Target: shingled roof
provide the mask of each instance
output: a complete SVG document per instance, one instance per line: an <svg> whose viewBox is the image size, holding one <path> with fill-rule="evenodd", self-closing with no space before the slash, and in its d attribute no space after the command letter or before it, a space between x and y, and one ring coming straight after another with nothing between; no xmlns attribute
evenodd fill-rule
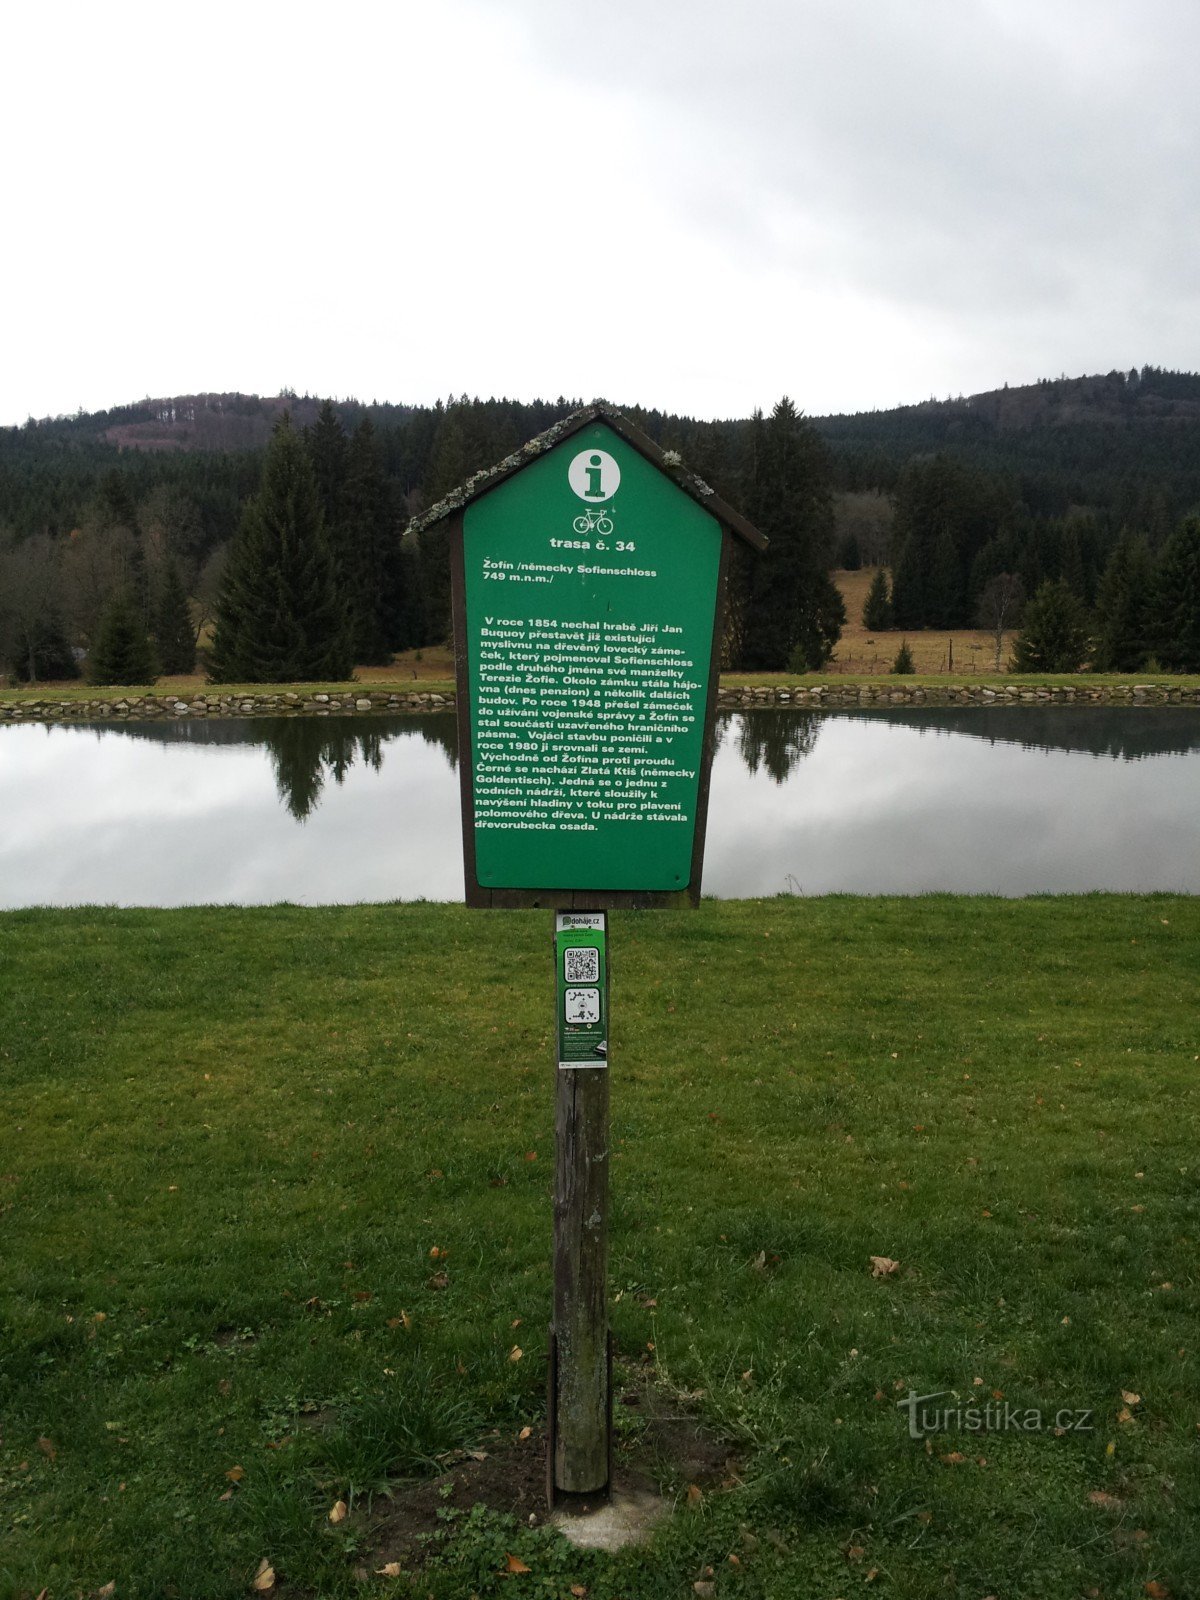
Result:
<svg viewBox="0 0 1200 1600"><path fill-rule="evenodd" d="M743 516L726 503L708 484L684 466L677 452L663 450L623 414L603 400L597 400L567 416L505 458L495 466L475 474L409 523L407 532L418 534L452 517L506 479L523 469L555 446L598 420L604 423L665 474L718 521L757 550L765 550L768 540Z"/></svg>

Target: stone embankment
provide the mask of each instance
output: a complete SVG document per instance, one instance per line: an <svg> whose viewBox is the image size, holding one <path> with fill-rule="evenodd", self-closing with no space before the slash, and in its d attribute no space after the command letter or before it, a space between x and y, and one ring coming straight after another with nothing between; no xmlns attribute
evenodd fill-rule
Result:
<svg viewBox="0 0 1200 1600"><path fill-rule="evenodd" d="M1200 688L1176 686L1166 683L1109 686L1088 684L1084 679L1075 684L1047 686L1010 685L990 688L976 685L906 686L889 684L776 687L721 686L718 702L719 709L738 709L757 706L792 705L812 707L903 706L916 707L1051 704L1131 706L1173 704L1200 705Z"/></svg>
<svg viewBox="0 0 1200 1600"><path fill-rule="evenodd" d="M364 688L361 692L201 694L182 697L171 694L150 694L121 697L0 701L0 721L74 721L261 716L431 712L454 709L454 693L374 690ZM1177 687L1168 683L1095 686L1083 681L1049 687L952 685L932 687L883 684L864 685L722 686L717 703L720 711L773 706L829 707L892 706L922 707L1045 704L1136 706L1171 704L1200 705L1200 687Z"/></svg>
<svg viewBox="0 0 1200 1600"><path fill-rule="evenodd" d="M424 712L453 708L454 696L425 692L395 692L365 689L361 692L300 693L294 692L228 694L216 693L185 696L149 694L115 698L26 700L22 702L0 702L0 720L73 721L299 715L325 715L382 712Z"/></svg>

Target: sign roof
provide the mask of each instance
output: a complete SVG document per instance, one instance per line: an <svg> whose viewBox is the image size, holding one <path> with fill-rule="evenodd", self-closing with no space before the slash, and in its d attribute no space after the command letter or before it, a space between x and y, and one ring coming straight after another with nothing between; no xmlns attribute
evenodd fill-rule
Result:
<svg viewBox="0 0 1200 1600"><path fill-rule="evenodd" d="M411 521L407 530L417 534L452 517L565 440L597 420L604 422L697 502L721 524L758 551L767 548L767 538L744 517L726 503L704 480L684 466L676 452L663 450L628 418L601 399L576 411L532 439L495 466L479 472Z"/></svg>

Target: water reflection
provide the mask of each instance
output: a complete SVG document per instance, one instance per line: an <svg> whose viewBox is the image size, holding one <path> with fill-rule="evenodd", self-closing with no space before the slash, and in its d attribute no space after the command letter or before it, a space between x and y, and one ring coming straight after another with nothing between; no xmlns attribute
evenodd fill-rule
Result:
<svg viewBox="0 0 1200 1600"><path fill-rule="evenodd" d="M726 728L735 720L738 728L737 750L750 776L756 775L761 766L777 786L785 783L795 766L812 753L819 735L823 713L797 710L793 711L754 713L720 720Z"/></svg>
<svg viewBox="0 0 1200 1600"><path fill-rule="evenodd" d="M973 708L917 710L851 710L838 714L865 721L883 721L892 726L911 728L924 735L960 736L982 739L991 744L1012 743L1028 750L1073 752L1128 761L1200 750L1200 716L1185 708L1124 708L1113 706L996 706Z"/></svg>
<svg viewBox="0 0 1200 1600"><path fill-rule="evenodd" d="M95 730L100 736L111 733L168 744L264 746L269 753L280 798L296 821L303 821L317 808L328 776L340 787L357 761L378 774L382 770L384 745L400 738L418 736L445 751L452 771L458 767L457 721L452 717L435 715L389 720L385 731L379 718L327 718L298 716L262 719L113 725Z"/></svg>
<svg viewBox="0 0 1200 1600"><path fill-rule="evenodd" d="M709 894L989 892L1015 894L1102 889L1200 891L1200 712L1185 708L1026 708L761 712L722 716L716 725L704 887ZM462 898L456 723L452 714L0 727L0 905L339 902Z"/></svg>

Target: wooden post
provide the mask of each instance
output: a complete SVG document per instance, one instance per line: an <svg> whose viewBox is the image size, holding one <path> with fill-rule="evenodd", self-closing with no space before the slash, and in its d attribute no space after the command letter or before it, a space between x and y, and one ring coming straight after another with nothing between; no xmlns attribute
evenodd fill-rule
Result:
<svg viewBox="0 0 1200 1600"><path fill-rule="evenodd" d="M608 1488L611 1408L607 1292L609 1157L609 1071L606 1063L598 1066L557 1067L556 1131L552 1393L551 1397L552 1495L601 1494ZM607 993L603 1007L607 1021Z"/></svg>

